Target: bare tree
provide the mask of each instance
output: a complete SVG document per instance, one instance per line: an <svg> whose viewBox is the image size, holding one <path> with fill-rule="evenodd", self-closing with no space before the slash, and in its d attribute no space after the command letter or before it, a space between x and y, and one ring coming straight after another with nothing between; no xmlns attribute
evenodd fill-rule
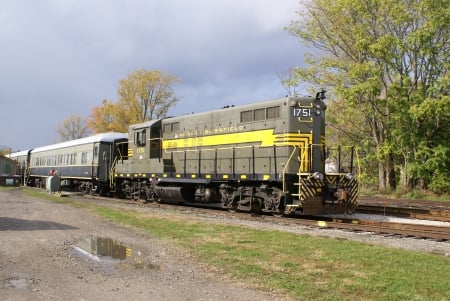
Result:
<svg viewBox="0 0 450 301"><path fill-rule="evenodd" d="M87 125L85 120L80 116L71 114L71 115L58 124L56 129L59 137L59 141L67 141L81 138L89 136L91 134L90 130Z"/></svg>
<svg viewBox="0 0 450 301"><path fill-rule="evenodd" d="M288 96L292 96L297 94L299 91L297 90L299 86L299 80L297 76L296 75L296 69L295 67L293 68L289 68L289 69L285 71L281 71L277 72L277 75L282 85L286 91Z"/></svg>

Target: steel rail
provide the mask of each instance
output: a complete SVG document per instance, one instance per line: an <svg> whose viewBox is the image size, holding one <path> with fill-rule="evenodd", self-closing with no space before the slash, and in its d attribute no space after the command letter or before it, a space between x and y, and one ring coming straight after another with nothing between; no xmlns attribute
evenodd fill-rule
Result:
<svg viewBox="0 0 450 301"><path fill-rule="evenodd" d="M386 234L404 237L412 237L437 240L442 241L450 241L450 227L430 225L406 223L392 222L378 221L366 220L333 218L327 219L322 219L318 218L317 220L313 220L295 219L295 223L298 224L322 228L346 230L357 232L367 232L386 235Z"/></svg>
<svg viewBox="0 0 450 301"><path fill-rule="evenodd" d="M437 221L450 222L450 211L444 209L440 210L435 209L431 209L413 208L407 207L387 206L374 204L374 205L365 204L363 205L358 205L356 212L361 213L373 214L390 216L405 217L413 218L417 219Z"/></svg>

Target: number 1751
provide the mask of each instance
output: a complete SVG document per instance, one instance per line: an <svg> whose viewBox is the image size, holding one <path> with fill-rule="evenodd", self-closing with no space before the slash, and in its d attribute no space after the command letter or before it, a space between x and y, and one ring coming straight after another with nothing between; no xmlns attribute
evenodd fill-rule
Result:
<svg viewBox="0 0 450 301"><path fill-rule="evenodd" d="M305 108L293 108L293 110L292 112L294 117L310 117L311 115L311 109Z"/></svg>

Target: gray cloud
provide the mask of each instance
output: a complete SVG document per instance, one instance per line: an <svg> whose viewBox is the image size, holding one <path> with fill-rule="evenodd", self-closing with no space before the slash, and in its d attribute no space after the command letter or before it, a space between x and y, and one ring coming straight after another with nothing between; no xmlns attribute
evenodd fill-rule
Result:
<svg viewBox="0 0 450 301"><path fill-rule="evenodd" d="M3 2L0 12L0 105L0 125L3 129L0 144L20 150L53 143L57 137L55 128L58 123L71 114L87 116L93 107L100 105L104 97L116 102L118 81L138 68L157 69L175 74L182 80L174 88L181 101L169 112L173 115L182 114L218 108L224 105L247 103L282 96L285 92L278 79L276 73L302 63L303 50L296 39L282 29L296 18L295 12L299 4L292 0L217 0L213 1L201 0L184 1L180 0L157 1L145 0L8 0Z"/></svg>

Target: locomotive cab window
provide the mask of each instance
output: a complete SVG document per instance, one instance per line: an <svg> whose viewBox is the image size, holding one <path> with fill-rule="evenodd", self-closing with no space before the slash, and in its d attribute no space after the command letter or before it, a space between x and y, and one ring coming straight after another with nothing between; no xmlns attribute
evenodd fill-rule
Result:
<svg viewBox="0 0 450 301"><path fill-rule="evenodd" d="M175 123L171 123L171 130L172 132L177 131L181 130L180 129L180 123L178 122L173 122Z"/></svg>
<svg viewBox="0 0 450 301"><path fill-rule="evenodd" d="M161 156L161 145L160 128L158 127L153 127L155 128L151 128L150 137L150 158L160 158Z"/></svg>
<svg viewBox="0 0 450 301"><path fill-rule="evenodd" d="M169 133L171 130L171 124L169 123L165 124L163 126L163 132L165 133Z"/></svg>
<svg viewBox="0 0 450 301"><path fill-rule="evenodd" d="M134 144L138 146L145 146L146 142L146 130L144 129L145 130L137 131L134 134Z"/></svg>
<svg viewBox="0 0 450 301"><path fill-rule="evenodd" d="M180 122L174 122L172 123L168 123L163 125L163 131L164 133L175 132L180 130Z"/></svg>

